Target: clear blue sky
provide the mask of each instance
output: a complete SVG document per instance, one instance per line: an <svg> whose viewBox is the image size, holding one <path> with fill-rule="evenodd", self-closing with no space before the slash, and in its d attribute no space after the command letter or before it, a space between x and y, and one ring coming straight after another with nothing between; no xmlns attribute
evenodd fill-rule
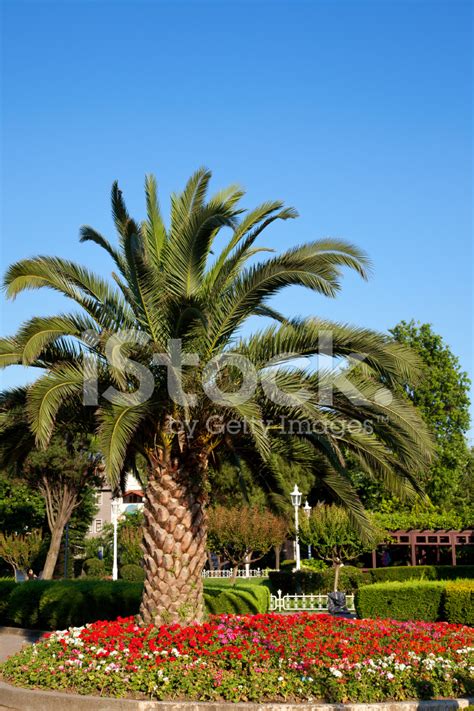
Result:
<svg viewBox="0 0 474 711"><path fill-rule="evenodd" d="M143 216L143 177L148 171L157 174L163 201L201 163L213 169L216 187L236 180L247 186L249 206L269 198L282 198L299 209L302 218L269 231L265 242L278 249L321 236L341 236L362 246L372 258L376 272L368 285L349 275L340 296L334 302L291 289L278 299L287 313L315 314L385 330L404 318L430 322L441 333L469 372L472 360L472 66L472 5L460 0L421 2L411 0L325 1L124 2L28 2L3 0L2 230L3 268L14 260L42 252L76 258L105 273L110 266L94 246L78 244L78 227L86 222L110 235L109 192L112 181L118 178L133 214ZM23 318L67 308L60 298L42 291L23 294L12 304L3 305L3 334L13 333ZM14 372L5 376L6 384L20 382L24 375Z"/></svg>

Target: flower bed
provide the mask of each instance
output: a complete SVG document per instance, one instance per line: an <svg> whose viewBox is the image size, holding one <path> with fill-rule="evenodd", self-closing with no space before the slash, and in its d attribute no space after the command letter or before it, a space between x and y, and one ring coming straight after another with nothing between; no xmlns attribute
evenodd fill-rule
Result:
<svg viewBox="0 0 474 711"><path fill-rule="evenodd" d="M473 693L474 632L472 628L444 623L400 622L385 620L345 620L323 615L300 614L284 616L267 614L246 617L230 616L215 617L201 626L182 628L178 626L139 627L132 618L93 623L85 627L49 634L2 665L3 680L24 686L73 691L82 694L98 694L114 697L133 696L137 698L245 701L322 700L333 702L370 702L416 698L453 697Z"/></svg>

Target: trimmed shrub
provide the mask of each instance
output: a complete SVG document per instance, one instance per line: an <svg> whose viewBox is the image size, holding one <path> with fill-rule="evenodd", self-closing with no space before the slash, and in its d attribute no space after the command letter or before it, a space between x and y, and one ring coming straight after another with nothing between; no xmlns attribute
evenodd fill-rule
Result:
<svg viewBox="0 0 474 711"><path fill-rule="evenodd" d="M15 579L4 578L0 580L0 623L1 625L7 609L9 597L14 588L16 584Z"/></svg>
<svg viewBox="0 0 474 711"><path fill-rule="evenodd" d="M33 581L16 584L9 596L6 607L0 618L0 624L10 625L47 630L61 629L71 626L78 626L101 619L113 619L119 616L135 615L138 611L142 592L142 583L83 580L76 581Z"/></svg>
<svg viewBox="0 0 474 711"><path fill-rule="evenodd" d="M79 626L98 620L108 620L135 615L139 610L143 586L142 582L87 580L72 581L31 581L17 584L13 581L0 581L1 602L0 607L0 625L10 625L43 630L63 629L72 626ZM269 589L264 585L256 585L244 583L232 587L206 586L204 595L207 611L212 614L254 614L268 612L270 597Z"/></svg>
<svg viewBox="0 0 474 711"><path fill-rule="evenodd" d="M83 568L85 573L87 577L97 579L101 579L105 578L107 574L105 567L105 562L97 558L90 558L85 561Z"/></svg>
<svg viewBox="0 0 474 711"><path fill-rule="evenodd" d="M5 620L1 620L3 624L31 628L43 629L39 621L39 605L42 594L51 586L57 584L53 581L45 581L38 580L21 583L17 583L10 594L5 612Z"/></svg>
<svg viewBox="0 0 474 711"><path fill-rule="evenodd" d="M360 587L356 594L355 603L358 616L362 618L386 618L404 621L411 620L418 620L433 622L442 619L445 584L441 581L419 581L401 582L395 581L393 582L377 583Z"/></svg>
<svg viewBox="0 0 474 711"><path fill-rule="evenodd" d="M451 623L474 625L474 581L470 580L447 581L445 588L444 607L444 619Z"/></svg>
<svg viewBox="0 0 474 711"><path fill-rule="evenodd" d="M120 572L120 576L123 580L131 582L140 582L144 581L145 577L145 571L139 565L133 564L128 564L121 567Z"/></svg>
<svg viewBox="0 0 474 711"><path fill-rule="evenodd" d="M448 580L462 578L474 578L474 566L443 566L428 565L424 566L398 566L372 569L367 573L373 582L394 581L401 581L418 579L429 580Z"/></svg>
<svg viewBox="0 0 474 711"><path fill-rule="evenodd" d="M223 589L218 587L205 588L204 597L207 611L211 614L255 614L264 613L268 611L270 599L270 594L268 588L264 586L242 586L228 587Z"/></svg>
<svg viewBox="0 0 474 711"><path fill-rule="evenodd" d="M382 582L396 581L401 582L409 580L437 580L436 570L434 566L397 566L372 569L368 572L373 583Z"/></svg>

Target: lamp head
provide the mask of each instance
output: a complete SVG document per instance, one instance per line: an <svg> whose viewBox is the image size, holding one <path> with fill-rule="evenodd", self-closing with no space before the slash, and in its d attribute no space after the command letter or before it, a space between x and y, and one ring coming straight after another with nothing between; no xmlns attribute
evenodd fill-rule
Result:
<svg viewBox="0 0 474 711"><path fill-rule="evenodd" d="M297 485L295 483L294 490L290 493L292 503L294 507L299 507L301 503L302 495L302 494L299 490Z"/></svg>

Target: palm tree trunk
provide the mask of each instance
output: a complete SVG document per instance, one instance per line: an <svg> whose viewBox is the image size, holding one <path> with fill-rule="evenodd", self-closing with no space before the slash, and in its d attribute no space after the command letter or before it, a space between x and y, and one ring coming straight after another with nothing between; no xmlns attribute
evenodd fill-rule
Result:
<svg viewBox="0 0 474 711"><path fill-rule="evenodd" d="M170 623L189 624L202 622L204 613L202 571L206 558L207 520L202 484L196 483L196 474L170 468L157 468L151 473L145 495L143 544L145 569L145 581L140 613L141 620L147 624L161 625Z"/></svg>
<svg viewBox="0 0 474 711"><path fill-rule="evenodd" d="M47 580L52 579L58 558L65 524L61 523L57 523L51 530L51 540L43 570L42 579Z"/></svg>

